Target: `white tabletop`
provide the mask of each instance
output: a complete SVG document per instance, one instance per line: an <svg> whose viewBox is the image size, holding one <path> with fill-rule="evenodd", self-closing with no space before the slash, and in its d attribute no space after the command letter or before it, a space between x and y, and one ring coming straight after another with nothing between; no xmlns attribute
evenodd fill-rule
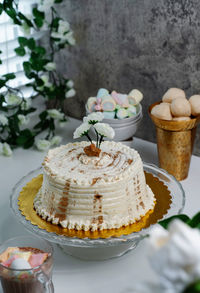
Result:
<svg viewBox="0 0 200 293"><path fill-rule="evenodd" d="M146 251L148 246L147 241L141 241L137 248L122 257L105 261L83 261L64 254L56 245L54 245L55 253L55 262L53 274L53 280L56 293L63 293L67 292L72 293L103 293L112 292L119 293L132 292L131 288L133 287L135 282L142 280L154 280L155 276L151 270L148 260ZM12 157L8 158L0 156L0 184L1 188L0 195L0 213L1 217L0 226L0 242L14 236L30 234L22 225L17 222L9 206L9 198L13 187L21 177L40 166L45 154L32 149L30 150L16 149ZM186 203L184 212L191 216L199 210L200 167L200 157L192 156L189 174L188 178L181 182L186 194ZM139 151L143 161L157 164L157 153L156 144L151 143L140 139L134 138L132 146ZM68 124L63 143L72 141L72 132L80 122L74 119L69 119L72 120Z"/></svg>

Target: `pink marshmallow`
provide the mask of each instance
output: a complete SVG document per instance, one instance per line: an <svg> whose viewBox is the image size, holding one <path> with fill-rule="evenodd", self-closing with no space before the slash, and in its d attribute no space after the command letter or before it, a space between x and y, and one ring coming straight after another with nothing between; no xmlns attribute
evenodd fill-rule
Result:
<svg viewBox="0 0 200 293"><path fill-rule="evenodd" d="M12 255L12 256L8 258L5 262L1 263L6 267L10 267L10 266L14 260L15 260L20 257L18 256L20 255Z"/></svg>
<svg viewBox="0 0 200 293"><path fill-rule="evenodd" d="M48 253L40 253L36 254L32 254L29 259L29 264L30 264L32 268L39 266L47 259L48 255Z"/></svg>

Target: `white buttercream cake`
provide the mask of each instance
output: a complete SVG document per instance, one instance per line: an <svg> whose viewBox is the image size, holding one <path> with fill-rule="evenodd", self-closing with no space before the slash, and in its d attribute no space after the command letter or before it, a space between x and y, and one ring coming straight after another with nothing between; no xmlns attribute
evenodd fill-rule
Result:
<svg viewBox="0 0 200 293"><path fill-rule="evenodd" d="M88 231L89 230L93 231L105 229L119 228L136 222L151 210L153 210L155 205L155 197L149 186L146 184L142 161L138 152L131 148L120 143L106 141L102 143L99 157L86 155L84 148L88 146L88 142L82 141L61 146L49 151L43 162L43 184L34 201L34 206L36 211L42 218L55 224L59 224L65 228Z"/></svg>

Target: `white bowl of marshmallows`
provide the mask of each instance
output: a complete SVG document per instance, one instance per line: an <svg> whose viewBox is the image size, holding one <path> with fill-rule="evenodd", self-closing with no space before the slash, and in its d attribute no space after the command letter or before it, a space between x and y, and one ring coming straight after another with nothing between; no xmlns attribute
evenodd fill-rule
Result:
<svg viewBox="0 0 200 293"><path fill-rule="evenodd" d="M87 99L86 106L86 112L87 114L100 111L104 114L103 122L107 123L115 130L115 134L114 141L124 141L132 138L138 128L139 125L143 116L142 113L142 107L140 103L143 98L143 94L139 90L135 89L128 93L129 94L124 94L113 91L111 93L106 89L100 88L97 93L96 97L91 97Z"/></svg>
<svg viewBox="0 0 200 293"><path fill-rule="evenodd" d="M163 101L159 104L154 106L151 111L151 114L160 119L172 121L179 121L190 120L194 117L200 115L200 95L193 95L188 99L187 100L185 92L181 89L177 88L171 88L167 90L167 92L163 95L162 100Z"/></svg>

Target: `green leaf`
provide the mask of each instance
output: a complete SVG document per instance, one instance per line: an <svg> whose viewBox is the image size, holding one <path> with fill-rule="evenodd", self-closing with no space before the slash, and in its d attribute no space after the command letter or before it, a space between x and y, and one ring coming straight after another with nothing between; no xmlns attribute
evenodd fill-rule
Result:
<svg viewBox="0 0 200 293"><path fill-rule="evenodd" d="M25 15L20 12L18 14L19 18L25 21L29 27L33 27L33 24L32 23Z"/></svg>
<svg viewBox="0 0 200 293"><path fill-rule="evenodd" d="M192 284L183 291L183 293L199 293L200 291L200 280L197 281L193 284Z"/></svg>
<svg viewBox="0 0 200 293"><path fill-rule="evenodd" d="M171 221L175 219L178 219L184 222L184 223L188 223L190 220L190 219L187 215L183 214L179 214L181 215L176 215L168 218L159 222L158 222L163 228L167 229L169 224L170 224Z"/></svg>
<svg viewBox="0 0 200 293"><path fill-rule="evenodd" d="M48 113L45 109L45 111L41 112L39 116L40 119L42 120L46 119L47 115L48 117Z"/></svg>
<svg viewBox="0 0 200 293"><path fill-rule="evenodd" d="M32 69L31 64L30 63L26 61L27 62L23 62L23 66L25 73L25 75L29 78L33 78L30 76Z"/></svg>
<svg viewBox="0 0 200 293"><path fill-rule="evenodd" d="M0 4L0 16L2 14L3 10L3 6L4 5Z"/></svg>
<svg viewBox="0 0 200 293"><path fill-rule="evenodd" d="M32 12L33 14L36 18L39 17L43 19L45 18L45 16L44 12L39 11L37 8L33 8Z"/></svg>
<svg viewBox="0 0 200 293"><path fill-rule="evenodd" d="M15 50L16 54L20 56L24 56L26 53L25 49L22 47L17 47L19 48L15 48Z"/></svg>
<svg viewBox="0 0 200 293"><path fill-rule="evenodd" d="M15 77L17 76L13 73L7 73L9 74L4 74L3 76L6 80L7 81L13 79L17 78Z"/></svg>
<svg viewBox="0 0 200 293"><path fill-rule="evenodd" d="M4 87L6 82L5 80L1 79L0 80L0 88Z"/></svg>
<svg viewBox="0 0 200 293"><path fill-rule="evenodd" d="M200 212L198 212L188 223L188 224L190 227L195 228L199 226L200 224Z"/></svg>
<svg viewBox="0 0 200 293"><path fill-rule="evenodd" d="M27 41L27 45L30 50L34 50L36 46L35 40L32 38L31 38Z"/></svg>
<svg viewBox="0 0 200 293"><path fill-rule="evenodd" d="M45 55L46 51L45 48L44 48L40 46L39 46L35 48L34 52L41 56Z"/></svg>
<svg viewBox="0 0 200 293"><path fill-rule="evenodd" d="M62 3L64 1L62 0L55 0L54 3Z"/></svg>
<svg viewBox="0 0 200 293"><path fill-rule="evenodd" d="M53 28L58 28L59 20L61 20L61 18L57 17L53 19L51 25Z"/></svg>
<svg viewBox="0 0 200 293"><path fill-rule="evenodd" d="M33 146L34 142L34 137L32 137L28 139L24 145L24 149L27 149Z"/></svg>
<svg viewBox="0 0 200 293"><path fill-rule="evenodd" d="M24 37L18 37L18 41L20 45L20 47L26 46L27 44L28 39Z"/></svg>
<svg viewBox="0 0 200 293"><path fill-rule="evenodd" d="M34 21L37 27L40 28L42 27L44 22L43 19L39 18L34 18Z"/></svg>

